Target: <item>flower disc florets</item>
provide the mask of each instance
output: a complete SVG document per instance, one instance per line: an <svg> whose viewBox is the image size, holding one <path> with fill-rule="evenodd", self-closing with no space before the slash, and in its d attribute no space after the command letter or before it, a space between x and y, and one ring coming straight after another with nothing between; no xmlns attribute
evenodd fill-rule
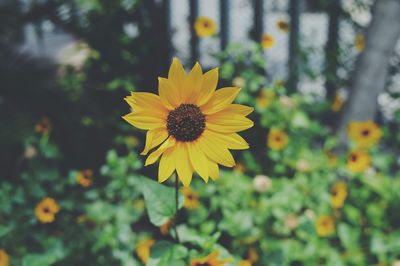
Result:
<svg viewBox="0 0 400 266"><path fill-rule="evenodd" d="M168 114L167 121L167 129L169 134L173 136L176 140L185 142L197 140L201 135L204 131L205 127L205 117L200 108L195 105L191 104L182 104Z"/></svg>

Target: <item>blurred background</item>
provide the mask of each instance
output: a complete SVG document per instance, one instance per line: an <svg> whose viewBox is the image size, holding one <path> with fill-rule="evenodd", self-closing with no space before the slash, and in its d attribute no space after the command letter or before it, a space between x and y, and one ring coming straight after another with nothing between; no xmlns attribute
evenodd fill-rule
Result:
<svg viewBox="0 0 400 266"><path fill-rule="evenodd" d="M58 265L143 265L178 266L216 250L231 261L225 265L400 265L400 133L400 3L395 0L114 0L0 0L0 266L16 265L35 266ZM191 189L182 192L186 200L178 220L181 243L175 244L170 230L172 214L162 214L163 225L154 222L149 213L153 203L145 201L142 177L156 180L157 166L144 167L140 152L143 148L145 133L124 122L120 117L130 111L123 99L132 91L157 92L157 76L166 77L172 57L178 57L188 71L197 60L205 70L219 66L220 79L218 87L235 86L243 88L236 101L256 108L250 117L256 125L242 134L250 144L250 151L235 152L236 165L234 169L223 169L220 180L205 185L198 177ZM350 137L349 124L360 121L374 137L364 136L369 145L359 145L359 137ZM217 28L208 36L201 36L194 26L199 17L205 17ZM271 136L277 132L287 142L274 144Z"/></svg>

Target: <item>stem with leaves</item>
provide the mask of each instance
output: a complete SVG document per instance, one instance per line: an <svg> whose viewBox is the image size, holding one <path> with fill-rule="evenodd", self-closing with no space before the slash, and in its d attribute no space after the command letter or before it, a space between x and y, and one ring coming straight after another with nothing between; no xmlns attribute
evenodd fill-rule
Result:
<svg viewBox="0 0 400 266"><path fill-rule="evenodd" d="M180 243L180 241L177 228L178 213L179 209L179 179L177 175L175 178L175 201L176 209L175 216L173 222L173 226L175 234L176 241L179 243Z"/></svg>

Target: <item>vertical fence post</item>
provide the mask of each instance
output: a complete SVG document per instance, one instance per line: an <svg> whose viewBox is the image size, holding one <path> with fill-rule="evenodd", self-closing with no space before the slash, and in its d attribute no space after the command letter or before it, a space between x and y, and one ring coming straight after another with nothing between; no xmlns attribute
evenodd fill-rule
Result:
<svg viewBox="0 0 400 266"><path fill-rule="evenodd" d="M220 49L223 50L226 48L229 41L229 27L230 9L229 0L220 0Z"/></svg>
<svg viewBox="0 0 400 266"><path fill-rule="evenodd" d="M288 86L289 90L293 92L297 90L298 81L299 77L299 64L298 60L299 44L299 4L299 0L291 0L289 5L290 25L289 48L289 58L288 62L289 74Z"/></svg>
<svg viewBox="0 0 400 266"><path fill-rule="evenodd" d="M333 99L336 93L336 78L337 72L336 74L338 63L338 52L339 48L338 41L339 19L340 7L340 0L331 0L328 5L329 19L328 37L325 54L326 56L326 78L327 76L326 85L327 95L328 99Z"/></svg>
<svg viewBox="0 0 400 266"><path fill-rule="evenodd" d="M191 63L194 64L199 58L199 39L194 29L194 25L195 21L198 16L198 11L199 7L198 4L198 0L190 0L190 9L189 20L191 37L190 41L191 49Z"/></svg>
<svg viewBox="0 0 400 266"><path fill-rule="evenodd" d="M256 41L260 41L261 37L262 33L263 35L264 22L263 18L264 10L264 0L253 0L254 23L254 25L251 34L251 38Z"/></svg>
<svg viewBox="0 0 400 266"><path fill-rule="evenodd" d="M165 26L166 34L167 38L166 42L167 48L166 47L167 53L167 57L170 61L172 58L173 49L172 44L172 39L171 20L171 0L164 0L163 3L163 14Z"/></svg>

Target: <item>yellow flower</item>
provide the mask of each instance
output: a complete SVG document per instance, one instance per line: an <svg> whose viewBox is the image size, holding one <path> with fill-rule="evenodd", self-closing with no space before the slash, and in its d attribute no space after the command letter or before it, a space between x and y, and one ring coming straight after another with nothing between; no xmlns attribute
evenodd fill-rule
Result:
<svg viewBox="0 0 400 266"><path fill-rule="evenodd" d="M0 266L9 266L10 264L10 258L8 254L7 254L5 250L1 249L0 250Z"/></svg>
<svg viewBox="0 0 400 266"><path fill-rule="evenodd" d="M355 41L355 47L358 52L362 52L364 50L365 44L365 39L363 35L362 34L358 34L357 36L356 34Z"/></svg>
<svg viewBox="0 0 400 266"><path fill-rule="evenodd" d="M169 232L171 226L173 222L172 220L168 220L168 221L159 227L160 231L161 234L163 235L167 235Z"/></svg>
<svg viewBox="0 0 400 266"><path fill-rule="evenodd" d="M285 132L278 129L271 129L268 136L267 140L267 144L270 149L275 150L280 150L286 147L288 143L288 136Z"/></svg>
<svg viewBox="0 0 400 266"><path fill-rule="evenodd" d="M275 91L263 89L260 93L256 100L256 103L259 108L262 109L268 108L275 99L276 97Z"/></svg>
<svg viewBox="0 0 400 266"><path fill-rule="evenodd" d="M350 139L356 143L358 147L363 148L369 148L377 143L378 143L382 136L382 131L378 125L372 121L353 121L349 123L348 130L348 134Z"/></svg>
<svg viewBox="0 0 400 266"><path fill-rule="evenodd" d="M150 254L151 247L155 244L155 240L151 239L141 239L136 246L136 253L140 260L145 264L147 264Z"/></svg>
<svg viewBox="0 0 400 266"><path fill-rule="evenodd" d="M54 199L47 197L42 200L42 201L38 203L35 209L35 214L38 220L42 223L52 223L55 219L55 214L59 213L60 208L58 204Z"/></svg>
<svg viewBox="0 0 400 266"><path fill-rule="evenodd" d="M344 103L343 98L339 95L337 93L337 96L336 94L332 103L332 106L331 107L333 112L337 112L340 111Z"/></svg>
<svg viewBox="0 0 400 266"><path fill-rule="evenodd" d="M331 191L332 196L331 197L331 204L333 208L337 209L342 208L346 199L348 194L347 189L347 185L343 181L339 181L334 184Z"/></svg>
<svg viewBox="0 0 400 266"><path fill-rule="evenodd" d="M289 32L290 28L289 23L283 20L278 20L276 24L278 29L284 32Z"/></svg>
<svg viewBox="0 0 400 266"><path fill-rule="evenodd" d="M199 16L196 20L194 26L195 31L198 37L202 38L207 37L209 37L215 34L217 29L217 25L216 25L215 21L210 18L203 16Z"/></svg>
<svg viewBox="0 0 400 266"><path fill-rule="evenodd" d="M42 135L48 135L51 129L51 124L50 120L46 117L45 117L40 120L40 121L35 124L35 132L36 132Z"/></svg>
<svg viewBox="0 0 400 266"><path fill-rule="evenodd" d="M185 187L181 189L181 190L184 195L184 207L188 209L194 209L198 208L199 204L200 204L199 199L198 193L194 191L188 187Z"/></svg>
<svg viewBox="0 0 400 266"><path fill-rule="evenodd" d="M318 218L316 222L316 231L319 236L324 237L331 235L335 230L335 222L333 217L324 215L319 217Z"/></svg>
<svg viewBox="0 0 400 266"><path fill-rule="evenodd" d="M233 86L241 88L245 87L246 83L245 79L241 77L235 77L232 81Z"/></svg>
<svg viewBox="0 0 400 266"><path fill-rule="evenodd" d="M252 263L254 263L258 261L259 260L259 256L256 249L252 247L250 247L248 251L247 257L248 255L247 260L248 260Z"/></svg>
<svg viewBox="0 0 400 266"><path fill-rule="evenodd" d="M218 259L219 253L218 251L215 251L213 252L207 256L202 258L198 258L192 259L191 264L191 266L223 266L230 262L232 260L228 259Z"/></svg>
<svg viewBox="0 0 400 266"><path fill-rule="evenodd" d="M275 43L275 39L272 35L268 34L266 34L266 33L262 35L261 44L263 48L268 49L273 47Z"/></svg>
<svg viewBox="0 0 400 266"><path fill-rule="evenodd" d="M163 182L169 178L175 170L184 186L189 186L195 170L206 183L210 177L214 180L219 177L218 163L227 167L233 167L235 163L229 149L248 149L248 143L236 133L252 127L254 122L245 117L254 110L253 108L237 104L231 104L241 89L235 87L223 88L215 91L218 80L218 69L213 69L203 74L200 64L196 63L190 73L186 74L179 60L175 58L169 70L168 78L159 78L159 96L154 94L142 92L134 92L125 99L132 108L133 112L123 117L127 122L140 129L148 130L144 151L140 154L145 155L151 150L155 149L148 157L145 163L146 166L154 163L160 158L158 181Z"/></svg>
<svg viewBox="0 0 400 266"><path fill-rule="evenodd" d="M248 260L243 260L239 261L239 262L237 266L252 266L252 262Z"/></svg>
<svg viewBox="0 0 400 266"><path fill-rule="evenodd" d="M358 173L362 172L367 169L370 165L371 159L368 153L362 150L355 150L357 151L353 151L349 154L347 162L347 166L350 171L354 173Z"/></svg>
<svg viewBox="0 0 400 266"><path fill-rule="evenodd" d="M85 169L87 170L80 171L77 173L76 178L77 183L81 185L83 187L88 187L92 185L93 181L92 177L93 175L93 171L89 169Z"/></svg>

